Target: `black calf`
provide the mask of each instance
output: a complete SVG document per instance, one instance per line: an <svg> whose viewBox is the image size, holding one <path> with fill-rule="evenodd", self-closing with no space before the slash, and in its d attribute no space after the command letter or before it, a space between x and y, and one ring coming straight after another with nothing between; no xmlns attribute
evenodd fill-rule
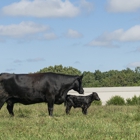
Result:
<svg viewBox="0 0 140 140"><path fill-rule="evenodd" d="M75 108L79 107L82 108L82 113L86 115L87 114L87 110L93 101L95 100L99 101L100 99L97 93L95 92L93 92L93 93L87 96L81 96L71 95L67 95L66 100L66 114L69 114L70 110L72 106Z"/></svg>

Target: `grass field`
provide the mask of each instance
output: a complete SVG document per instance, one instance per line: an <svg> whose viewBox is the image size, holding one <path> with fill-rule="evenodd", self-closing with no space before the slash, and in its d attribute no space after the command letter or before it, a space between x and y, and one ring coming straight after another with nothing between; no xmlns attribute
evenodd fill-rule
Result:
<svg viewBox="0 0 140 140"><path fill-rule="evenodd" d="M5 106L1 109L0 114L0 140L140 140L140 106L91 106L88 110L88 115L83 115L80 109L72 109L69 115L65 115L65 109L64 105L54 105L54 117L49 117L47 111L46 104L38 104L26 106L18 104L16 104L14 109L15 117L10 117Z"/></svg>

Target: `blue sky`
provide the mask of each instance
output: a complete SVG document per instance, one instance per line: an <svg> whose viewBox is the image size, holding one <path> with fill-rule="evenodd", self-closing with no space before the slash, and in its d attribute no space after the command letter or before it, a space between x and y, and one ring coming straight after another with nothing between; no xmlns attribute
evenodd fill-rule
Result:
<svg viewBox="0 0 140 140"><path fill-rule="evenodd" d="M138 66L140 66L140 0L106 0L102 1L96 0L11 0L9 1L4 1L0 3L0 69L0 73L4 72L15 73L26 73L38 71L43 68L60 64L66 67L70 66L76 68L82 72L87 71L93 72L96 70L104 71L115 70L120 70L128 68L133 69Z"/></svg>

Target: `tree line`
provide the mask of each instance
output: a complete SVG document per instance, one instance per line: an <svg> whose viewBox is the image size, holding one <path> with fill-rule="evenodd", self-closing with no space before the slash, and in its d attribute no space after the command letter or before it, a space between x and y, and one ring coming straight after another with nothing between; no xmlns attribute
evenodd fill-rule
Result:
<svg viewBox="0 0 140 140"><path fill-rule="evenodd" d="M140 86L140 67L136 67L135 70L131 70L130 68L126 68L126 69L120 71L116 70L111 70L106 72L102 72L99 70L95 70L95 72L85 71L83 73L79 70L75 68L71 67L64 67L61 65L54 65L56 66L51 66L41 69L38 72L42 73L47 72L52 72L65 74L74 75L84 75L83 80L83 87L111 87L128 86Z"/></svg>

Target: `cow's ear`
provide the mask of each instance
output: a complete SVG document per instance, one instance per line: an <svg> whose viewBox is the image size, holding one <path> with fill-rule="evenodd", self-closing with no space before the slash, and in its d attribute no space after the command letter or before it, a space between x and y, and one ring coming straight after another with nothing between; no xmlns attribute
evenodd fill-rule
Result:
<svg viewBox="0 0 140 140"><path fill-rule="evenodd" d="M83 73L81 76L77 76L76 79L82 81L83 75Z"/></svg>

